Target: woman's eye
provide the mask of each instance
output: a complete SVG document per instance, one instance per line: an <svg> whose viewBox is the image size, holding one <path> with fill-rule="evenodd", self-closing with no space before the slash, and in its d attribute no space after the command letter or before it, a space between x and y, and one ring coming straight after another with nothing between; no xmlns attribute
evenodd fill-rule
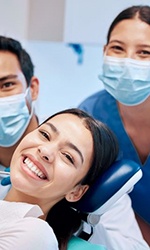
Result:
<svg viewBox="0 0 150 250"><path fill-rule="evenodd" d="M73 164L74 164L74 160L73 159L70 155L66 153L62 153L67 159L68 160Z"/></svg>
<svg viewBox="0 0 150 250"><path fill-rule="evenodd" d="M44 131L40 130L39 131L43 137L44 137L48 140L50 141L50 138L48 133Z"/></svg>
<svg viewBox="0 0 150 250"><path fill-rule="evenodd" d="M122 51L123 50L122 47L115 45L117 46L112 46L112 49L115 50Z"/></svg>
<svg viewBox="0 0 150 250"><path fill-rule="evenodd" d="M111 53L111 55L120 54L124 53L124 51L123 47L122 47L118 45L109 45L107 51L108 54Z"/></svg>
<svg viewBox="0 0 150 250"><path fill-rule="evenodd" d="M142 50L144 51L140 51L139 54L146 55L150 55L150 51Z"/></svg>

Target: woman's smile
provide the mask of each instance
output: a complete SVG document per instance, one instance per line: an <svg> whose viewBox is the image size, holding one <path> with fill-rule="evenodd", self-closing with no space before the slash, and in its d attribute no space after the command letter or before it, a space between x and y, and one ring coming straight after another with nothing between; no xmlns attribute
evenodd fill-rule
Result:
<svg viewBox="0 0 150 250"><path fill-rule="evenodd" d="M41 164L34 159L34 161L33 161L31 156L23 156L22 161L23 163L22 168L26 173L27 174L31 177L37 180L48 180L48 176L45 170Z"/></svg>

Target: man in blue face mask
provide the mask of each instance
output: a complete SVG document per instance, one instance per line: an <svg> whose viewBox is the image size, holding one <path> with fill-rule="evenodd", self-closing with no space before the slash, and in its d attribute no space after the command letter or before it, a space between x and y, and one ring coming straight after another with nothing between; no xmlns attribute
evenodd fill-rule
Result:
<svg viewBox="0 0 150 250"><path fill-rule="evenodd" d="M28 133L34 129L38 126L38 120L35 113L33 102L37 99L39 90L39 83L38 79L34 75L34 67L31 59L28 53L23 49L21 44L16 40L2 36L0 36L0 171L6 171L9 167L12 155L17 146L22 138ZM0 186L0 200L5 196L8 189L9 189L9 185L6 186ZM10 180L4 179L5 175L0 175L0 181L2 185L5 185Z"/></svg>

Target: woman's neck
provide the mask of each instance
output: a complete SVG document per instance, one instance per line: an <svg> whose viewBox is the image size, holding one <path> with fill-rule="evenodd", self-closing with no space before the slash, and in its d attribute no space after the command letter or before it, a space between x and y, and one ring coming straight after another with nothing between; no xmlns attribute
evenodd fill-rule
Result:
<svg viewBox="0 0 150 250"><path fill-rule="evenodd" d="M150 106L145 102L143 104L131 107L126 106L121 104L118 104L120 114L124 128L127 134L135 148L137 152L142 164L144 164L147 159L148 156L150 151L150 118L149 114L150 110Z"/></svg>
<svg viewBox="0 0 150 250"><path fill-rule="evenodd" d="M37 205L41 208L44 214L42 218L43 219L45 220L48 213L51 208L54 204L54 202L50 202L52 203L45 201L45 200L34 197L31 196L21 192L12 187L9 191L4 199L5 201L14 202L21 202L30 204Z"/></svg>
<svg viewBox="0 0 150 250"><path fill-rule="evenodd" d="M149 127L150 125L150 118L149 114L150 110L150 96L145 102L139 105L133 106L127 106L120 103L118 103L118 107L120 115L124 124L127 123L131 125L132 126L140 127L141 129L141 125L143 127Z"/></svg>

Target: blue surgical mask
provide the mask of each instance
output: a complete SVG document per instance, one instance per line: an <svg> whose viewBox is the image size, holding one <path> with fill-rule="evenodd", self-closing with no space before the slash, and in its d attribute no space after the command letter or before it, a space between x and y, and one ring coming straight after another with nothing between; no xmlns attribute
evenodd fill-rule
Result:
<svg viewBox="0 0 150 250"><path fill-rule="evenodd" d="M6 147L13 146L21 137L25 131L29 123L33 113L33 106L30 94L30 89L28 88L25 93L23 93L11 96L5 97L0 98L0 146ZM26 100L29 105L29 110L26 103L26 102Z"/></svg>
<svg viewBox="0 0 150 250"><path fill-rule="evenodd" d="M99 75L99 79L103 82L105 89L117 100L123 104L131 106L137 105L143 102L147 99L150 94L150 61L144 61L136 60L128 58L119 58L107 56L104 56L104 60L102 69L102 73Z"/></svg>

